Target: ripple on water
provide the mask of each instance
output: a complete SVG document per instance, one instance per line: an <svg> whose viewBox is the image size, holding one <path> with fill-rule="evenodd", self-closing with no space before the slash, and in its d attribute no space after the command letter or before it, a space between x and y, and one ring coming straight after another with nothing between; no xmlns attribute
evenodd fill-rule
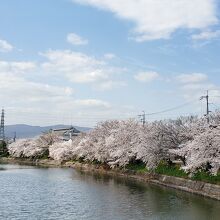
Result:
<svg viewBox="0 0 220 220"><path fill-rule="evenodd" d="M67 220L71 219L108 220L122 220L133 219L137 220L148 219L208 219L219 219L220 213L220 202L183 192L152 185L143 184L124 178L113 178L107 175L90 175L70 169L48 168L40 168L27 166L11 165L0 165L0 170L6 172L0 172L0 219L11 219L16 220L25 219L29 219L33 220L38 219L62 219Z"/></svg>

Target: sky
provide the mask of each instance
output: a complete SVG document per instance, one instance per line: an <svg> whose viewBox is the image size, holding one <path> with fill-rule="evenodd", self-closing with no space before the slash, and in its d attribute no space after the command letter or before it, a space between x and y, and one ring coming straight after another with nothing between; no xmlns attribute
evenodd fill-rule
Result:
<svg viewBox="0 0 220 220"><path fill-rule="evenodd" d="M134 118L138 119L138 115L145 111L147 120L156 120L194 114L201 116L205 114L205 100L199 100L209 89L210 97L210 107L213 112L220 107L220 63L219 59L220 43L220 4L219 0L96 0L0 0L0 104L6 111L6 124L25 124L38 125L69 124L94 127L97 122L110 119L121 119ZM172 109L159 114L151 114L157 112Z"/></svg>

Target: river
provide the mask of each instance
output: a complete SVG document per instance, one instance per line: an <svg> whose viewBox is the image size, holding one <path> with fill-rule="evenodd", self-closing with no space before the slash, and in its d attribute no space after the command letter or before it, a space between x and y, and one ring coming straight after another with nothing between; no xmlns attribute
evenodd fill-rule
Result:
<svg viewBox="0 0 220 220"><path fill-rule="evenodd" d="M94 220L139 220L176 219L199 220L206 219L211 220L220 219L220 202L210 199L180 191L163 187L139 182L126 178L115 178L104 175L95 175L87 174L68 168L42 168L29 166L11 165L0 164L0 219L5 220L21 220L25 219L29 220L54 220L58 219L63 220L79 220L83 219Z"/></svg>

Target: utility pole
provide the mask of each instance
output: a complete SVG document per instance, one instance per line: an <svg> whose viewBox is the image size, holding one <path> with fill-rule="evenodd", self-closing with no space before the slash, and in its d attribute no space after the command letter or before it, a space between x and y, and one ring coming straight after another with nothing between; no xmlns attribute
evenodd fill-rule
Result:
<svg viewBox="0 0 220 220"><path fill-rule="evenodd" d="M141 123L142 121L143 127L145 125L146 121L146 114L144 110L143 113L144 114L138 115L140 118Z"/></svg>
<svg viewBox="0 0 220 220"><path fill-rule="evenodd" d="M206 112L205 116L207 117L207 121L209 124L209 114L211 111L209 109L209 103L210 105L209 100L209 92L207 89L207 95L206 96L202 96L201 95L200 100L206 99Z"/></svg>
<svg viewBox="0 0 220 220"><path fill-rule="evenodd" d="M15 131L14 134L13 141L16 142L16 136L17 136Z"/></svg>
<svg viewBox="0 0 220 220"><path fill-rule="evenodd" d="M4 109L2 109L1 117L0 132L0 140L3 140L4 142L5 138L4 123L4 119L5 115Z"/></svg>

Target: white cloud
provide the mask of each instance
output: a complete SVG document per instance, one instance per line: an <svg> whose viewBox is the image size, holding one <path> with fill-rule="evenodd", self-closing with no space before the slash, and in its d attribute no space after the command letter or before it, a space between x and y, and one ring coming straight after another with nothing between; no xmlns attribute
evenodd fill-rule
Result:
<svg viewBox="0 0 220 220"><path fill-rule="evenodd" d="M3 103L15 103L18 105L26 105L26 103L37 103L41 105L41 102L45 102L49 103L57 101L67 98L72 96L73 92L72 87L49 85L51 84L40 82L33 81L33 77L36 73L37 79L43 76L43 72L41 76L41 71L37 72L34 71L38 70L36 64L33 62L27 62L19 61L21 62L9 61L0 61L0 98Z"/></svg>
<svg viewBox="0 0 220 220"><path fill-rule="evenodd" d="M88 83L98 85L98 86L109 81L113 81L116 85L118 80L112 80L112 77L116 76L119 72L119 74L125 70L117 68L110 65L103 60L99 60L95 58L82 53L72 51L68 50L63 51L59 50L51 50L41 54L49 60L41 65L43 70L51 74L56 74L65 77L70 81L76 83ZM106 86L106 90L111 88Z"/></svg>
<svg viewBox="0 0 220 220"><path fill-rule="evenodd" d="M71 51L50 51L42 54L45 58L45 62L39 62L10 61L0 60L0 98L2 105L6 106L7 118L7 123L28 123L41 125L58 123L69 124L71 123L79 125L90 126L95 124L99 121L109 118L118 117L123 113L123 117L130 112L119 105L115 105L90 94L86 97L81 97L81 91L79 88L76 90L71 87L71 82L80 83L87 83L92 89L99 90L105 90L120 87L126 84L119 79L122 69L109 65L105 59L97 59L82 53L78 53Z"/></svg>
<svg viewBox="0 0 220 220"><path fill-rule="evenodd" d="M151 82L160 78L160 75L156 72L141 72L137 74L133 77L136 79L136 80L142 82L147 83Z"/></svg>
<svg viewBox="0 0 220 220"><path fill-rule="evenodd" d="M133 31L136 40L140 42L149 40L162 39L166 39L170 37L172 33L179 29L204 29L218 23L216 6L217 2L216 0L137 0L71 0L80 4L90 5L96 7L100 9L107 10L112 12L118 17L130 21L134 23L135 27Z"/></svg>
<svg viewBox="0 0 220 220"><path fill-rule="evenodd" d="M97 90L103 91L108 90L112 90L113 88L117 88L126 86L127 84L126 82L122 81L117 81L107 80L109 81L105 81L96 85L95 88Z"/></svg>
<svg viewBox="0 0 220 220"><path fill-rule="evenodd" d="M45 82L38 82L28 79L30 74L16 74L19 72L14 69L3 71L5 70L0 68L0 99L2 104L6 107L7 117L7 123L21 123L36 124L40 125L62 123L70 124L71 116L74 116L73 123L80 125L90 125L96 123L98 119L89 120L87 115L92 119L91 115L95 114L99 115L101 112L104 116L109 114L108 112L112 111L112 106L106 101L94 98L84 99L76 98L76 93L72 87L52 85ZM79 118L80 114L86 115L86 120ZM38 77L42 77L45 73L38 73ZM33 73L26 69L27 73L30 73L33 77ZM3 61L6 63L10 66L10 62Z"/></svg>
<svg viewBox="0 0 220 220"><path fill-rule="evenodd" d="M90 93L89 97L81 97L81 90L76 90L71 87L71 82L78 83L84 83L89 86L94 90L106 90L120 87L126 85L118 78L124 70L110 65L104 58L98 59L85 54L72 51L54 51L50 50L42 54L45 58L45 62L41 61L36 62L18 61L10 61L0 60L0 98L2 105L6 106L7 114L7 123L28 123L45 125L50 124L63 123L70 124L72 115L73 117L72 122L79 125L93 125L100 120L113 117L121 108L120 106L112 106L112 104L104 100L94 97Z"/></svg>
<svg viewBox="0 0 220 220"><path fill-rule="evenodd" d="M206 74L200 73L194 73L190 74L182 74L176 77L177 81L180 81L178 82L186 84L191 83L200 83L205 81L209 78L208 77Z"/></svg>
<svg viewBox="0 0 220 220"><path fill-rule="evenodd" d="M6 41L1 39L0 40L0 52L9 52L13 50L13 46Z"/></svg>
<svg viewBox="0 0 220 220"><path fill-rule="evenodd" d="M181 83L178 86L183 97L188 101L193 101L199 113L201 110L201 103L199 100L201 96L205 95L207 90L210 90L210 94L216 94L212 91L215 90L219 91L219 90L218 86L210 81L207 74L195 73L191 74L182 74L177 77L176 78L177 82ZM217 102L219 101L214 100L211 96L210 98L211 102L219 103Z"/></svg>
<svg viewBox="0 0 220 220"><path fill-rule="evenodd" d="M88 44L88 40L86 39L84 39L78 35L74 33L69 33L67 36L67 40L70 44L75 45L86 45Z"/></svg>
<svg viewBox="0 0 220 220"><path fill-rule="evenodd" d="M75 104L80 106L82 107L97 108L109 108L112 106L109 103L101 100L95 99L83 99L79 100L75 100L74 102Z"/></svg>
<svg viewBox="0 0 220 220"><path fill-rule="evenodd" d="M192 39L195 40L209 40L213 39L218 38L220 37L220 30L216 30L218 31L204 31L198 34L192 35Z"/></svg>
<svg viewBox="0 0 220 220"><path fill-rule="evenodd" d="M184 98L189 101L195 101L195 104L198 104L198 108L198 110L201 106L199 105L200 104L199 100L202 95L205 95L207 90L209 90L218 89L216 85L211 83L212 82L206 81L208 82L199 83L195 83L183 84L180 88L182 92ZM199 102L196 102L197 101Z"/></svg>
<svg viewBox="0 0 220 220"><path fill-rule="evenodd" d="M44 101L49 103L53 101L57 101L61 98L68 97L72 95L73 91L71 88L67 87L62 87L47 85L49 84L38 83L26 80L25 78L16 76L12 74L5 74L1 73L0 76L0 82L1 80L0 89L0 95L2 102L6 102L7 99L10 103L16 103L20 105L21 104L35 102L33 103L39 102L37 103Z"/></svg>
<svg viewBox="0 0 220 220"><path fill-rule="evenodd" d="M71 81L77 83L90 83L98 81L107 79L109 73L104 69L105 63L94 58L81 53L68 50L63 51L59 50L51 50L41 54L48 59L48 62L43 63L42 65L43 69L52 73L57 73L58 75L62 75L66 77Z"/></svg>
<svg viewBox="0 0 220 220"><path fill-rule="evenodd" d="M5 72L12 73L10 72L17 73L26 73L26 72L34 70L36 68L36 64L33 62L13 62L1 61L0 59L0 72Z"/></svg>

